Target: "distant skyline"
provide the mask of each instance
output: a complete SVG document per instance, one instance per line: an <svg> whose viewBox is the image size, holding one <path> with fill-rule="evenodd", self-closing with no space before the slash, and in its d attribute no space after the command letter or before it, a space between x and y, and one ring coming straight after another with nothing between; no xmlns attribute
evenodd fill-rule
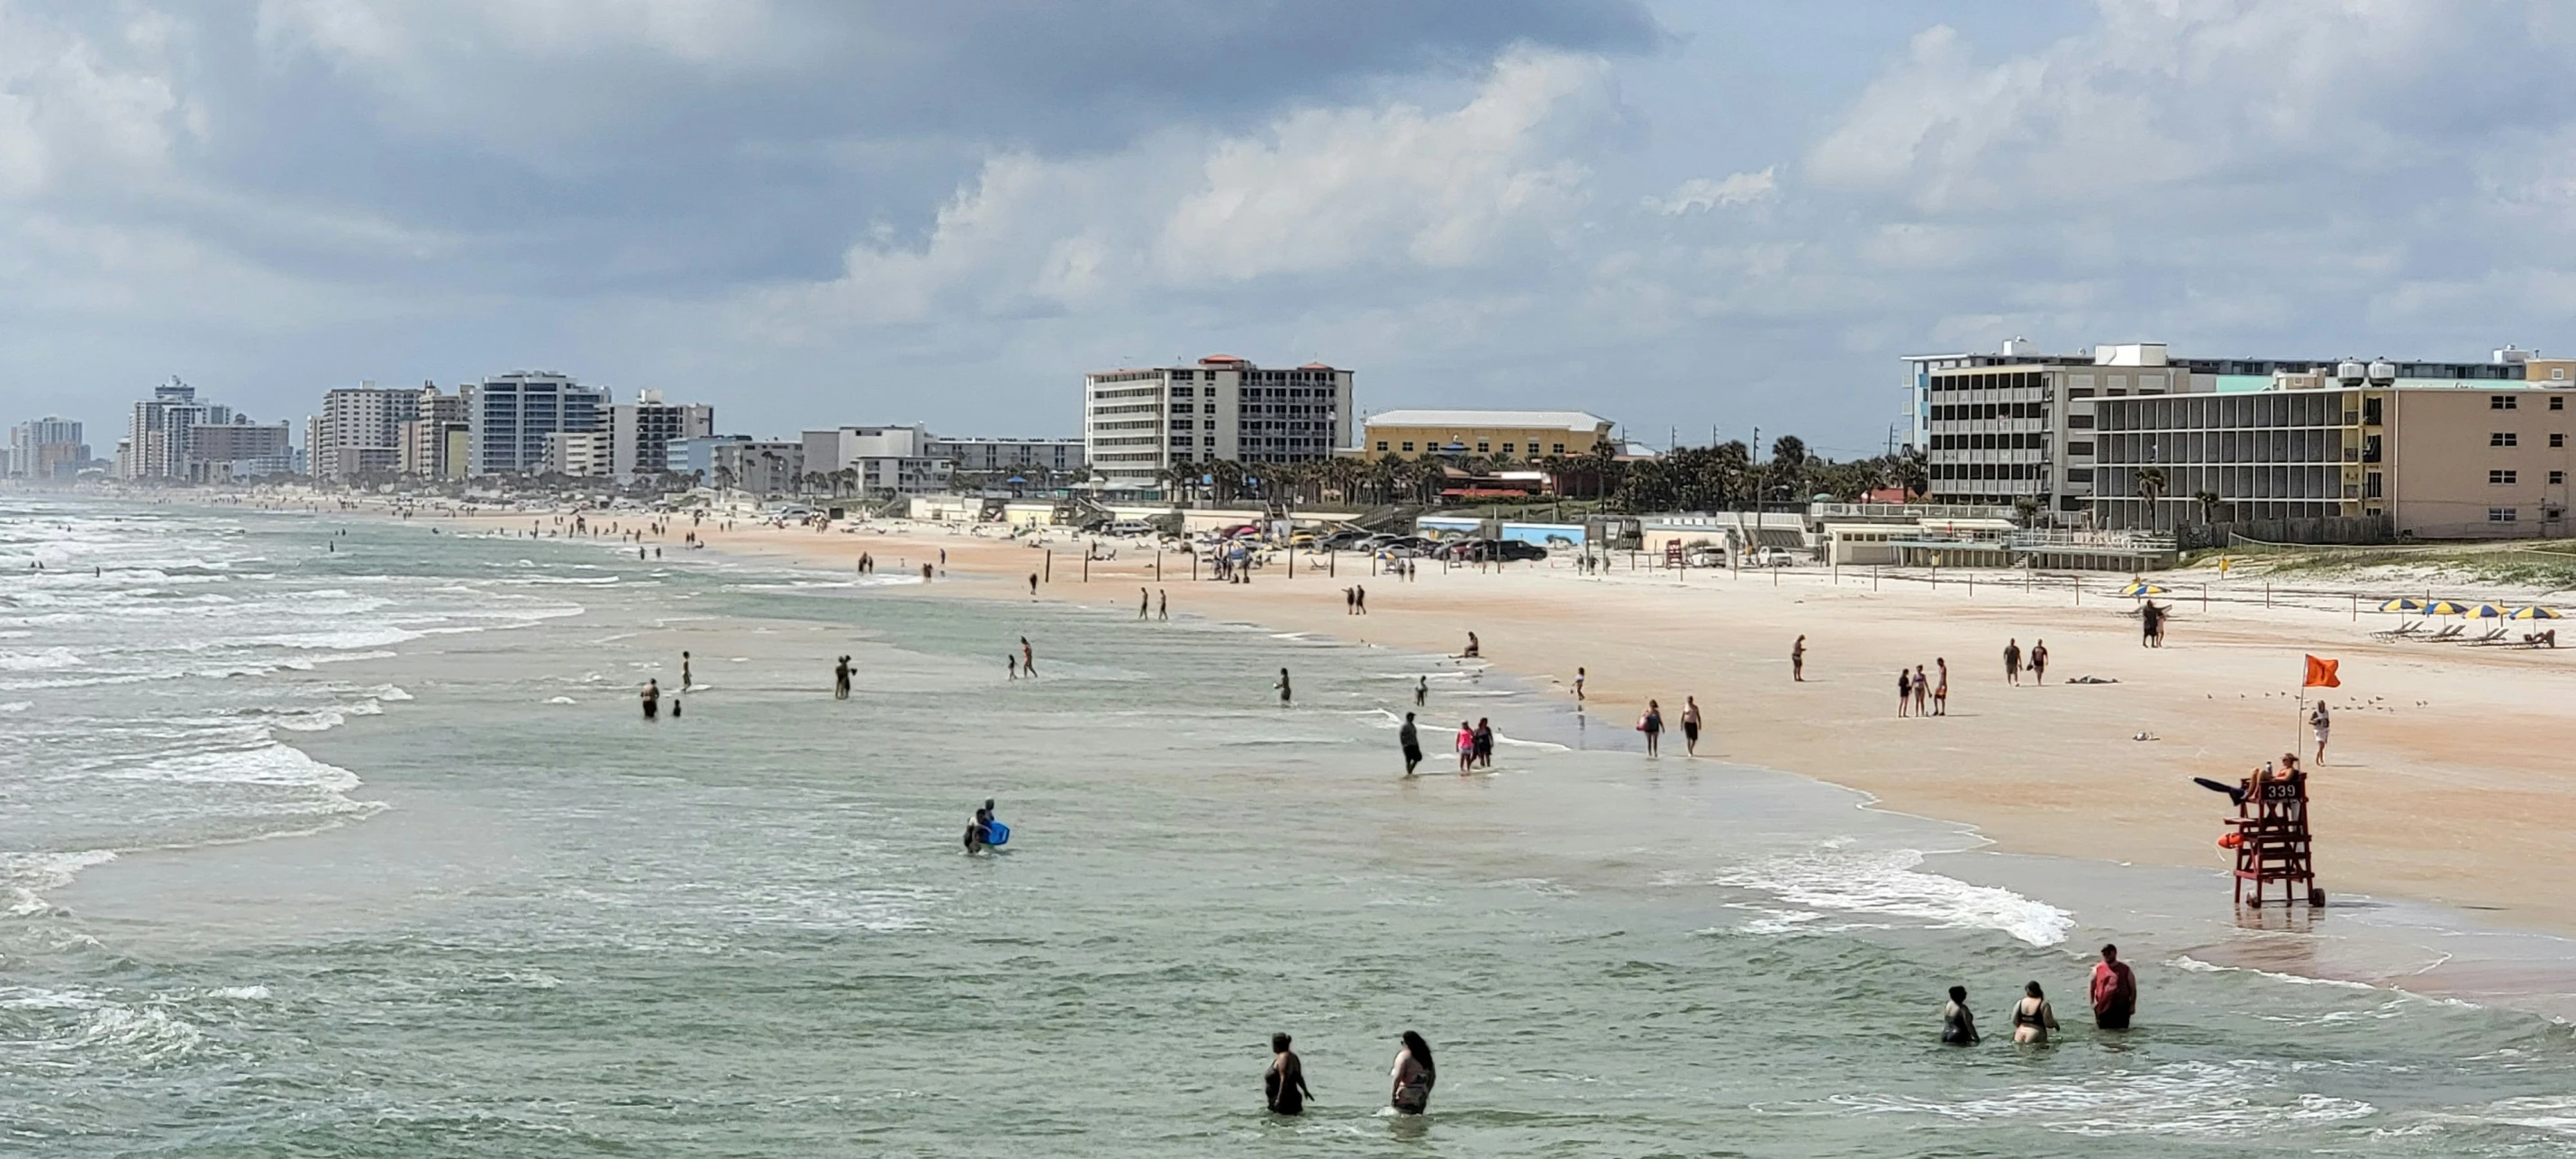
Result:
<svg viewBox="0 0 2576 1159"><path fill-rule="evenodd" d="M907 4L794 0L285 0L199 5L0 0L0 427L51 413L82 421L105 456L131 403L174 374L264 421L301 420L330 386L453 384L525 368L715 405L723 430L766 434L855 422L921 422L953 434L1076 434L1084 371L1227 352L1273 366L1320 360L1356 371L1358 407L1585 408L1649 444L1794 433L1837 458L1877 452L1902 411L1900 354L1987 348L2021 334L2048 351L2161 340L2179 356L2479 358L2500 344L2576 351L2576 94L2546 82L2576 45L2576 9L2554 4L2364 0L1774 5L1535 0Z"/></svg>

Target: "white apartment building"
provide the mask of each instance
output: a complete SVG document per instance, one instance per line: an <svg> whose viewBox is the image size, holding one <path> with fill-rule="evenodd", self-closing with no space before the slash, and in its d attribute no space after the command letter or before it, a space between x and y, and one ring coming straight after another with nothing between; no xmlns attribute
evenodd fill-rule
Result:
<svg viewBox="0 0 2576 1159"><path fill-rule="evenodd" d="M544 448L537 470L538 474L554 474L578 478L606 477L610 475L613 456L611 432L604 430L550 431L543 434Z"/></svg>
<svg viewBox="0 0 2576 1159"><path fill-rule="evenodd" d="M470 387L463 387L455 394L442 393L433 383L425 382L418 392L416 418L400 426L397 469L406 476L434 479L462 479L467 472L470 438L468 407Z"/></svg>
<svg viewBox="0 0 2576 1159"><path fill-rule="evenodd" d="M174 377L166 384L155 387L152 397L135 403L129 418L129 432L118 468L119 476L132 479L185 479L193 428L203 425L223 425L233 421L229 406L197 401L194 388Z"/></svg>
<svg viewBox="0 0 2576 1159"><path fill-rule="evenodd" d="M83 425L78 421L49 416L20 423L11 428L5 462L6 474L32 478L69 477L89 461L90 449L83 441Z"/></svg>
<svg viewBox="0 0 2576 1159"><path fill-rule="evenodd" d="M780 440L745 440L734 442L717 442L710 447L709 485L766 496L800 493L799 481L806 472L805 445L802 441Z"/></svg>
<svg viewBox="0 0 2576 1159"><path fill-rule="evenodd" d="M606 392L555 372L537 371L496 375L467 389L469 476L534 472L544 463L548 432L601 430L606 425Z"/></svg>
<svg viewBox="0 0 2576 1159"><path fill-rule="evenodd" d="M1085 375L1084 452L1096 480L1111 490L1158 490L1165 484L1164 473L1177 464L1229 460L1243 463L1321 461L1352 442L1353 372L1316 362L1285 370L1261 369L1249 361L1228 355L1211 355L1193 366L1111 370Z"/></svg>
<svg viewBox="0 0 2576 1159"><path fill-rule="evenodd" d="M1057 480L1076 481L1083 477L1085 448L1082 439L960 438L939 437L930 444L931 456L949 460L955 473L971 475L1015 474L1034 479L1038 473Z"/></svg>
<svg viewBox="0 0 2576 1159"><path fill-rule="evenodd" d="M849 426L803 433L803 471L827 476L814 490L859 496L918 493L945 490L950 477L951 461L935 453L936 442L926 427L915 424L896 426Z"/></svg>
<svg viewBox="0 0 2576 1159"><path fill-rule="evenodd" d="M632 479L636 474L658 472L666 468L669 444L673 441L709 437L713 434L713 407L705 404L666 404L660 391L645 390L634 403L614 404L611 408L611 473L620 480Z"/></svg>
<svg viewBox="0 0 2576 1159"><path fill-rule="evenodd" d="M407 388L379 388L371 381L354 388L337 388L325 391L320 413L307 419L306 443L308 467L317 482L344 482L367 476L391 475L401 469L404 426L419 417L420 391Z"/></svg>

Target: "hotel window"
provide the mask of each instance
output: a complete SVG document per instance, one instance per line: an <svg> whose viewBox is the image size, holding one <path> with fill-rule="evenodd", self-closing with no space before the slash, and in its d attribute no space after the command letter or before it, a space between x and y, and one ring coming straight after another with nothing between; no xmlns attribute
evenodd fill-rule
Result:
<svg viewBox="0 0 2576 1159"><path fill-rule="evenodd" d="M1411 454L1415 449L1415 444L1411 441L1405 441L1401 443L1401 452Z"/></svg>
<svg viewBox="0 0 2576 1159"><path fill-rule="evenodd" d="M2068 442L2067 447L2067 452L2070 456L2077 455L2089 456L2095 454L2095 444L2091 442Z"/></svg>
<svg viewBox="0 0 2576 1159"><path fill-rule="evenodd" d="M2488 521L2496 523L2510 523L2518 521L2518 508L2506 507L2498 507L2488 509Z"/></svg>
<svg viewBox="0 0 2576 1159"><path fill-rule="evenodd" d="M1389 441L1381 440L1376 443L1376 451L1383 454L1389 450Z"/></svg>
<svg viewBox="0 0 2576 1159"><path fill-rule="evenodd" d="M2549 437L2549 446L2553 449L2565 447L2565 435L2562 433L2552 433Z"/></svg>
<svg viewBox="0 0 2576 1159"><path fill-rule="evenodd" d="M2490 447L2514 447L2518 445L2518 432L2492 432L2490 438Z"/></svg>
<svg viewBox="0 0 2576 1159"><path fill-rule="evenodd" d="M2514 470L2489 470L2489 485L2508 485L2515 484L2518 480L2518 472Z"/></svg>
<svg viewBox="0 0 2576 1159"><path fill-rule="evenodd" d="M1562 443L1552 444L1552 454L1561 455L1566 454L1566 445Z"/></svg>
<svg viewBox="0 0 2576 1159"><path fill-rule="evenodd" d="M2549 409L2553 411L2560 411L2564 410L2564 396L2553 395L2550 399Z"/></svg>
<svg viewBox="0 0 2576 1159"><path fill-rule="evenodd" d="M2490 409L2495 410L2510 410L2517 409L2518 401L2513 395L2490 395Z"/></svg>
<svg viewBox="0 0 2576 1159"><path fill-rule="evenodd" d="M2553 470L2548 473L2548 482L2552 485L2564 485L2566 472L2562 470Z"/></svg>
<svg viewBox="0 0 2576 1159"><path fill-rule="evenodd" d="M1540 444L1534 441L1527 444L1527 454L1534 457L1540 454Z"/></svg>
<svg viewBox="0 0 2576 1159"><path fill-rule="evenodd" d="M1486 454L1490 452L1490 445L1488 440L1479 440L1476 445L1476 450L1478 454Z"/></svg>

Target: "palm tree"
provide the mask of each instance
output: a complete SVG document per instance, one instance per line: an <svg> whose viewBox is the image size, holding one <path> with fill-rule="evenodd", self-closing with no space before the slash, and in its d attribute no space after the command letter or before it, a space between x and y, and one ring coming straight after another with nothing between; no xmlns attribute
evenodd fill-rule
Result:
<svg viewBox="0 0 2576 1159"><path fill-rule="evenodd" d="M2204 525L2214 524L2216 511L2221 503L2221 498L2215 491L2204 489L2194 493L2193 500L2199 507Z"/></svg>
<svg viewBox="0 0 2576 1159"><path fill-rule="evenodd" d="M2135 476L2135 492L2146 501L2146 526L2153 527L2157 521L2157 501L2168 488L2168 476L2160 466L2145 466L2137 469Z"/></svg>

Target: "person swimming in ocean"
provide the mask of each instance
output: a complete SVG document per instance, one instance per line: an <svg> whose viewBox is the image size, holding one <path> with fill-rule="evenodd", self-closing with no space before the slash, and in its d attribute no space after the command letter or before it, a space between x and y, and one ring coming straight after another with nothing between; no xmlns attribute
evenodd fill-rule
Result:
<svg viewBox="0 0 2576 1159"><path fill-rule="evenodd" d="M1972 1046L1982 1041L1967 1003L1967 992L1964 986L1954 985L1948 989L1949 1001L1945 1004L1942 1015L1941 1042L1946 1045Z"/></svg>
<svg viewBox="0 0 2576 1159"><path fill-rule="evenodd" d="M639 694L643 718L647 721L657 719L658 715L660 693L657 681L648 678L647 684Z"/></svg>
<svg viewBox="0 0 2576 1159"><path fill-rule="evenodd" d="M1271 1113L1283 1115L1301 1115L1306 1101L1313 1097L1303 1078L1301 1061L1291 1049L1291 1035L1277 1032L1271 1038L1272 1060L1264 1074L1265 1102Z"/></svg>
<svg viewBox="0 0 2576 1159"><path fill-rule="evenodd" d="M994 800L988 799L981 808L976 809L964 836L965 852L969 854L987 851L991 848L992 826L994 822Z"/></svg>
<svg viewBox="0 0 2576 1159"><path fill-rule="evenodd" d="M1292 702L1292 691L1289 670L1283 666L1280 670L1275 688L1279 695L1280 702L1284 707Z"/></svg>
<svg viewBox="0 0 2576 1159"><path fill-rule="evenodd" d="M1400 1115L1419 1115L1425 1113L1429 1096L1436 1081L1436 1071L1431 1050L1425 1040L1415 1031L1407 1030L1400 1037L1403 1045L1391 1071L1392 1089L1389 1103Z"/></svg>

